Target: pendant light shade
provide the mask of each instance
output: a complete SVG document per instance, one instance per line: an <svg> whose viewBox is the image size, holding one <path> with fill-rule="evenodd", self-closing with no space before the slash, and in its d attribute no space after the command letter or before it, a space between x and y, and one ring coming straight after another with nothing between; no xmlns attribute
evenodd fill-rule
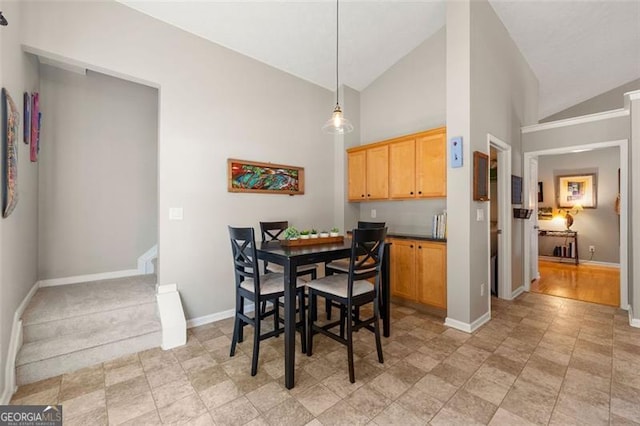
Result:
<svg viewBox="0 0 640 426"><path fill-rule="evenodd" d="M354 127L349 120L344 117L341 108L339 104L336 104L332 116L325 124L322 128L324 132L332 134L343 134L348 133L354 130Z"/></svg>
<svg viewBox="0 0 640 426"><path fill-rule="evenodd" d="M322 128L324 132L332 134L343 134L348 133L354 130L354 128L350 121L344 117L342 110L339 104L339 92L338 94L339 86L339 0L336 0L336 104L331 117Z"/></svg>

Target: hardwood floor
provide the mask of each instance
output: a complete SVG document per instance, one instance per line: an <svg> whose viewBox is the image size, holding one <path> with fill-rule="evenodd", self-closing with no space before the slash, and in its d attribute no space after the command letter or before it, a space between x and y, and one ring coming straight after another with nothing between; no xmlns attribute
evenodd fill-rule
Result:
<svg viewBox="0 0 640 426"><path fill-rule="evenodd" d="M619 306L620 300L620 273L618 268L598 266L586 263L578 265L539 260L540 279L532 282L530 291L545 294L613 306Z"/></svg>

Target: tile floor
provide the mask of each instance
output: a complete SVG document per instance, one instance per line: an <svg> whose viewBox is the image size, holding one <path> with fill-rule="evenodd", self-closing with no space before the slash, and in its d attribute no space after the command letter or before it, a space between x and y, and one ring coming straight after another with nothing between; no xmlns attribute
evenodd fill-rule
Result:
<svg viewBox="0 0 640 426"><path fill-rule="evenodd" d="M440 320L397 305L393 308L392 337L384 340L385 364L377 364L373 335L364 329L357 334L356 384L348 382L345 347L319 335L314 342L315 354L311 357L297 353L296 387L288 392L283 386L282 338L262 341L258 376L250 377L251 340L247 338L234 358L228 356L233 320L226 320L189 330L187 346L169 351L154 349L19 388L11 403L18 404L62 404L66 425L130 424L135 425L171 423L234 425L332 425L336 424L529 425L640 424L640 329L629 328L627 313L614 308L528 292L512 302L492 299L492 320L472 335L444 327Z"/></svg>

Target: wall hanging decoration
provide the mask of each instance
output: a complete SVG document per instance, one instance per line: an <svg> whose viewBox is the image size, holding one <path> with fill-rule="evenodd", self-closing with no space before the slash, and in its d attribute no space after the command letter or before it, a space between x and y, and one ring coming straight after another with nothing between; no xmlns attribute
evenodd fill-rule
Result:
<svg viewBox="0 0 640 426"><path fill-rule="evenodd" d="M522 190L522 177L511 175L511 193L512 191L511 199L511 203L517 205L523 203Z"/></svg>
<svg viewBox="0 0 640 426"><path fill-rule="evenodd" d="M18 110L7 90L3 87L2 92L1 101L3 106L2 123L2 148L4 168L4 172L2 176L2 214L5 218L9 216L16 206L18 199L17 183L18 159L17 134L18 136L20 118Z"/></svg>
<svg viewBox="0 0 640 426"><path fill-rule="evenodd" d="M474 154L473 183L473 201L489 201L489 156L479 151L475 151Z"/></svg>
<svg viewBox="0 0 640 426"><path fill-rule="evenodd" d="M24 92L23 97L23 141L25 144L29 144L30 136L31 131L30 130L31 120L30 122L31 102L31 98L29 92Z"/></svg>
<svg viewBox="0 0 640 426"><path fill-rule="evenodd" d="M538 191L537 195L538 203L542 203L544 201L543 192L543 182L538 182Z"/></svg>
<svg viewBox="0 0 640 426"><path fill-rule="evenodd" d="M573 208L577 203L584 208L597 208L596 185L596 174L583 174L579 175L557 176L558 194L558 208Z"/></svg>
<svg viewBox="0 0 640 426"><path fill-rule="evenodd" d="M38 158L39 149L40 141L40 134L41 114L39 108L39 93L36 92L32 94L31 122L30 150L30 162L37 162Z"/></svg>
<svg viewBox="0 0 640 426"><path fill-rule="evenodd" d="M277 164L256 162L233 159L228 159L228 192L245 192L262 193L285 194L293 195L304 194L304 168Z"/></svg>

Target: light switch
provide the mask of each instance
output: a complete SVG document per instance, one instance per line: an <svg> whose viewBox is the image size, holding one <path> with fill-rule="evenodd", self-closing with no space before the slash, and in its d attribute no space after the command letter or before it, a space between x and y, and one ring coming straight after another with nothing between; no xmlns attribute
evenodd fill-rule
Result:
<svg viewBox="0 0 640 426"><path fill-rule="evenodd" d="M179 220L179 221L183 220L183 208L181 207L174 207L169 209L169 220Z"/></svg>
<svg viewBox="0 0 640 426"><path fill-rule="evenodd" d="M377 213L376 209L371 209L371 218L376 218L377 214Z"/></svg>
<svg viewBox="0 0 640 426"><path fill-rule="evenodd" d="M480 222L480 221L484 221L484 209L480 208L476 210L476 220Z"/></svg>

